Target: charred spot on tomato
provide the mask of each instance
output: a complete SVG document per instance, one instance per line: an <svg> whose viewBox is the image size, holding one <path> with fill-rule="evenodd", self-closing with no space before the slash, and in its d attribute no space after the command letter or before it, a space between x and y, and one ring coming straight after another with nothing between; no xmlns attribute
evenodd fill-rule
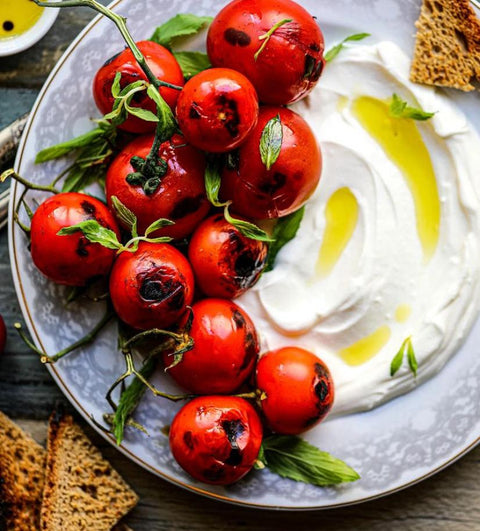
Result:
<svg viewBox="0 0 480 531"><path fill-rule="evenodd" d="M113 62L122 52L122 51L115 54L105 61L102 66L103 67L107 66Z"/></svg>
<svg viewBox="0 0 480 531"><path fill-rule="evenodd" d="M76 250L77 255L78 255L83 258L84 257L88 257L89 253L87 247L89 245L89 241L83 236L81 236L78 242Z"/></svg>
<svg viewBox="0 0 480 531"><path fill-rule="evenodd" d="M323 70L324 64L322 61L319 61L316 68L314 73L311 79L314 81L318 80Z"/></svg>
<svg viewBox="0 0 480 531"><path fill-rule="evenodd" d="M183 436L183 440L186 446L191 450L195 449L194 448L193 437L193 435L191 431L186 431Z"/></svg>
<svg viewBox="0 0 480 531"><path fill-rule="evenodd" d="M215 464L210 467L209 469L205 469L202 474L205 479L209 481L215 482L219 481L223 478L225 477L225 470L222 464L218 463L220 464Z"/></svg>
<svg viewBox="0 0 480 531"><path fill-rule="evenodd" d="M307 419L303 424L305 429L307 429L312 426L316 424L321 414L320 411L317 415Z"/></svg>
<svg viewBox="0 0 480 531"><path fill-rule="evenodd" d="M224 420L221 422L221 426L233 450L234 449L238 449L238 439L242 436L245 431L245 427L240 419L235 419L231 420Z"/></svg>
<svg viewBox="0 0 480 531"><path fill-rule="evenodd" d="M202 194L194 197L188 197L184 198L177 203L171 211L168 217L174 220L182 218L197 211L200 208L203 197Z"/></svg>
<svg viewBox="0 0 480 531"><path fill-rule="evenodd" d="M316 62L317 64L316 58L311 55L307 54L305 55L304 70L304 78L309 78L314 74L316 67Z"/></svg>
<svg viewBox="0 0 480 531"><path fill-rule="evenodd" d="M250 251L245 251L236 258L234 266L236 275L242 279L241 283L248 286L251 279L256 276L257 270L257 261Z"/></svg>
<svg viewBox="0 0 480 531"><path fill-rule="evenodd" d="M232 449L228 457L225 461L225 464L232 466L237 466L241 464L242 460L242 455L241 451L237 448L232 448Z"/></svg>
<svg viewBox="0 0 480 531"><path fill-rule="evenodd" d="M217 223L219 222L223 222L224 220L224 216L223 214L219 214L212 220Z"/></svg>
<svg viewBox="0 0 480 531"><path fill-rule="evenodd" d="M231 151L226 154L225 161L226 166L228 170L237 171L239 170L240 164L240 154L238 149L234 149L236 150Z"/></svg>
<svg viewBox="0 0 480 531"><path fill-rule="evenodd" d="M324 402L327 397L328 397L329 391L329 387L327 382L325 379L321 379L314 387L314 391L317 397L319 398L320 402Z"/></svg>
<svg viewBox="0 0 480 531"><path fill-rule="evenodd" d="M315 42L314 42L309 45L309 49L315 52L320 52L321 49L319 45Z"/></svg>
<svg viewBox="0 0 480 531"><path fill-rule="evenodd" d="M257 355L258 351L258 345L257 340L253 333L252 332L248 332L245 338L245 344L246 350L248 357L254 357Z"/></svg>
<svg viewBox="0 0 480 531"><path fill-rule="evenodd" d="M230 135L233 138L237 137L239 133L239 128L240 120L237 103L236 101L230 98L225 94L220 94L217 99L219 110L220 119Z"/></svg>
<svg viewBox="0 0 480 531"><path fill-rule="evenodd" d="M283 174L277 171L271 178L263 182L259 186L259 190L264 193L268 195L273 196L278 190L284 186L288 178Z"/></svg>
<svg viewBox="0 0 480 531"><path fill-rule="evenodd" d="M166 301L171 309L179 309L183 306L185 298L184 287L177 279L171 277L167 271L161 269L155 272L149 272L139 275L140 284L139 293L143 300L150 302L158 303Z"/></svg>
<svg viewBox="0 0 480 531"><path fill-rule="evenodd" d="M241 329L245 326L246 322L241 312L237 309L232 307L232 318L237 328L237 329Z"/></svg>
<svg viewBox="0 0 480 531"><path fill-rule="evenodd" d="M90 218L90 219L94 217L96 212L96 207L90 202L86 200L81 202L81 207L86 215Z"/></svg>
<svg viewBox="0 0 480 531"><path fill-rule="evenodd" d="M329 379L329 376L324 366L320 363L315 363L314 368L315 372L319 379L320 378Z"/></svg>
<svg viewBox="0 0 480 531"><path fill-rule="evenodd" d="M200 119L201 117L201 115L197 108L197 105L194 101L190 107L189 116L192 119Z"/></svg>
<svg viewBox="0 0 480 531"><path fill-rule="evenodd" d="M224 37L227 42L234 46L246 47L250 44L251 40L250 36L246 33L240 30L233 28L227 28L224 33Z"/></svg>

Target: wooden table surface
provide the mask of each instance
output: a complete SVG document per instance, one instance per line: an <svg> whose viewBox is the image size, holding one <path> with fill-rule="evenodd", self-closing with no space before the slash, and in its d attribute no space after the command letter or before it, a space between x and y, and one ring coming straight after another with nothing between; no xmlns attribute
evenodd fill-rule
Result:
<svg viewBox="0 0 480 531"><path fill-rule="evenodd" d="M480 530L480 446L448 469L417 485L388 497L364 504L336 510L293 513L254 510L229 505L203 498L171 485L145 471L125 458L114 448L110 446L77 416L79 422L94 441L140 496L140 504L125 521L136 531L247 529L251 531L270 529L280 530L295 529L416 530ZM0 359L0 409L17 421L40 441L45 440L46 420L57 403L62 403L68 410L73 410L35 354L29 351L18 338L13 328L13 323L22 319L11 279L6 230L0 234L0 313L4 316L8 329L7 351ZM30 109L44 80L66 47L92 16L91 11L83 9L62 10L54 27L44 39L29 51L7 58L0 58L0 129Z"/></svg>

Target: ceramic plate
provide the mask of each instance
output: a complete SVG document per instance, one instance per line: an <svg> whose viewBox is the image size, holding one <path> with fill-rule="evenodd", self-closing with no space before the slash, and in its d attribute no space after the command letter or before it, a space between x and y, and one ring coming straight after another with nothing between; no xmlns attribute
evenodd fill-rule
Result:
<svg viewBox="0 0 480 531"><path fill-rule="evenodd" d="M129 430L121 450L133 460L148 470L183 487L214 498L250 506L292 509L328 508L368 500L408 486L438 471L472 448L480 440L480 325L478 321L462 348L438 375L412 392L370 412L329 420L305 435L309 441L344 460L361 473L361 481L333 488L319 488L283 479L267 471L256 471L240 482L227 488L207 486L188 477L172 459L166 438L161 432L162 427L169 424L178 406L147 395L139 407L136 417L148 430L150 436ZM18 172L36 182L46 183L61 170L63 163L48 163L36 167L33 162L35 155L40 149L75 136L91 128L90 118L99 117L91 93L91 84L94 74L104 61L124 46L118 31L110 21L96 19L81 34L63 56L47 81L36 103L25 131L16 163ZM96 304L64 307L65 290L46 280L33 266L23 234L12 222L10 228L11 261L17 292L26 322L37 345L50 354L75 341L100 318L102 311ZM413 53L414 21L419 13L420 0L302 0L303 4L317 17L325 33L327 46L350 34L362 31L371 32L370 43L387 38L396 42L409 54ZM49 369L66 395L88 421L91 416L100 421L107 408L104 392L123 370L123 361L116 349L115 329L111 327L89 348L70 355ZM154 27L181 11L213 16L226 1L218 0L120 0L114 3L115 10L128 18L129 27L137 40L148 38ZM452 95L471 117L477 117L476 127L480 129L479 94ZM168 390L175 390L159 373L155 383ZM11 206L17 201L21 189L14 185Z"/></svg>

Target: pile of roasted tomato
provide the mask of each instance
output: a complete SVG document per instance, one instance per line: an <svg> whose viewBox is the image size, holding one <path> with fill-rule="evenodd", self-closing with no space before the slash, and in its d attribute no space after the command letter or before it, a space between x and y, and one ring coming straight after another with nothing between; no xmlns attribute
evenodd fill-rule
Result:
<svg viewBox="0 0 480 531"><path fill-rule="evenodd" d="M169 375L194 398L183 406L173 420L169 433L171 450L178 463L195 478L208 483L229 484L244 476L253 466L259 453L264 431L282 434L298 434L321 422L332 406L334 391L329 369L314 354L294 346L263 353L255 325L245 311L232 301L255 284L268 261L270 234L254 224L287 216L301 207L315 190L321 175L321 152L312 131L303 118L285 106L308 95L319 78L324 66L324 39L315 18L291 0L234 0L220 11L209 26L207 41L208 57L212 66L186 81L174 54L158 43L146 41L136 43L151 73L162 82L159 92L176 117L175 131L166 138L160 122L149 119L160 111L150 91L136 90L132 83L150 80L129 47L104 64L93 81L93 98L106 119L115 115L122 92L133 86L134 94L129 100L127 117L118 125L123 144L109 163L105 181L106 203L82 192L56 192L33 212L30 231L32 260L41 272L54 282L79 287L88 285L102 277L108 279L110 302L122 323L134 331L170 331L173 337L188 337L181 347L173 340L160 355ZM219 181L207 190L205 175L216 171Z"/></svg>

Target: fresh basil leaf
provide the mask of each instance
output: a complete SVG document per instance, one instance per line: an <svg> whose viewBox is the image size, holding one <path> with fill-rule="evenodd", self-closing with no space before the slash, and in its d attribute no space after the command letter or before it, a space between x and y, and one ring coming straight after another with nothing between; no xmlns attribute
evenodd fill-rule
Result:
<svg viewBox="0 0 480 531"><path fill-rule="evenodd" d="M258 57L264 49L273 33L279 28L284 25L288 23L292 22L293 19L283 19L273 25L271 29L266 33L258 37L263 42L260 47L254 55L254 61L257 61Z"/></svg>
<svg viewBox="0 0 480 531"><path fill-rule="evenodd" d="M240 233L248 238L260 241L269 242L274 241L268 235L268 234L256 225L247 221L232 217L229 212L229 203L226 203L224 210L224 216L227 222L229 223L239 230Z"/></svg>
<svg viewBox="0 0 480 531"><path fill-rule="evenodd" d="M344 462L317 448L297 436L280 435L274 435L265 438L263 442L265 460L264 464L273 472L283 477L318 486L326 486L355 481L360 478L359 474L352 468Z"/></svg>
<svg viewBox="0 0 480 531"><path fill-rule="evenodd" d="M225 206L226 203L222 203L219 199L219 192L221 184L220 163L218 159L215 159L208 161L205 171L205 186L207 198L212 205L216 207L220 207Z"/></svg>
<svg viewBox="0 0 480 531"><path fill-rule="evenodd" d="M61 192L78 192L83 190L90 185L97 182L103 189L105 183L106 171L107 170L106 165L94 165L85 167L74 163L63 183Z"/></svg>
<svg viewBox="0 0 480 531"><path fill-rule="evenodd" d="M278 220L274 228L272 237L274 241L272 243L269 247L268 253L267 262L264 272L267 272L273 269L276 257L281 248L294 238L298 230L304 215L305 207L302 207L296 211Z"/></svg>
<svg viewBox="0 0 480 531"><path fill-rule="evenodd" d="M280 118L278 114L268 121L262 132L260 140L260 150L261 160L268 170L270 170L272 166L276 161L280 154L283 138L283 130Z"/></svg>
<svg viewBox="0 0 480 531"><path fill-rule="evenodd" d="M97 128L68 141L60 143L42 150L38 153L35 159L36 164L45 162L63 157L73 151L86 146L99 139L100 138L104 138L106 134L104 129L101 128Z"/></svg>
<svg viewBox="0 0 480 531"><path fill-rule="evenodd" d="M324 56L325 61L329 62L330 61L337 56L347 42L358 41L363 40L371 35L368 33L360 33L354 34L349 36L344 39L338 44L334 46L325 53Z"/></svg>
<svg viewBox="0 0 480 531"><path fill-rule="evenodd" d="M152 223L145 231L145 236L147 236L152 233L158 230L167 226L170 226L175 224L174 222L168 219L162 218L160 218Z"/></svg>
<svg viewBox="0 0 480 531"><path fill-rule="evenodd" d="M128 113L142 120L150 122L159 122L159 118L149 110L138 107L133 107L126 103L125 108Z"/></svg>
<svg viewBox="0 0 480 531"><path fill-rule="evenodd" d="M148 96L156 103L158 120L162 127L161 138L164 141L170 138L176 130L177 125L172 111L159 92L153 85L149 85L147 91Z"/></svg>
<svg viewBox="0 0 480 531"><path fill-rule="evenodd" d="M111 200L113 206L116 214L118 218L123 224L127 226L131 233L133 237L138 236L137 227L137 218L135 214L129 209L115 196L111 196L110 200Z"/></svg>
<svg viewBox="0 0 480 531"><path fill-rule="evenodd" d="M213 17L205 16L199 16L191 14L178 14L160 26L156 28L150 40L155 42L165 47L169 48L173 45L174 41L181 37L185 37L197 34L203 26L210 23L213 19Z"/></svg>
<svg viewBox="0 0 480 531"><path fill-rule="evenodd" d="M132 382L122 393L119 400L118 406L112 418L112 429L118 445L122 443L124 435L124 431L128 421L140 402L147 388L143 382L136 376L135 376ZM139 371L145 379L149 379L155 370L156 364L154 359L150 358L145 363Z"/></svg>
<svg viewBox="0 0 480 531"><path fill-rule="evenodd" d="M114 98L118 97L121 91L121 87L120 83L121 79L121 72L116 72L114 80L111 89L111 93Z"/></svg>
<svg viewBox="0 0 480 531"><path fill-rule="evenodd" d="M409 367L411 371L414 375L416 377L417 375L418 365L410 336L408 339L407 346L407 356Z"/></svg>
<svg viewBox="0 0 480 531"><path fill-rule="evenodd" d="M396 93L393 93L392 100L389 109L390 115L395 118L401 118L412 119L420 121L425 121L429 119L434 116L435 112L426 112L421 109L412 107L408 105L406 101L402 100Z"/></svg>
<svg viewBox="0 0 480 531"><path fill-rule="evenodd" d="M107 248L112 249L119 249L122 247L114 231L113 231L102 226L95 220L86 220L75 225L62 228L57 234L61 236L68 235L78 232L82 232L85 237L92 243L98 243Z"/></svg>
<svg viewBox="0 0 480 531"><path fill-rule="evenodd" d="M185 80L189 79L195 75L211 67L211 64L208 55L202 52L194 51L175 51L173 53L182 70Z"/></svg>
<svg viewBox="0 0 480 531"><path fill-rule="evenodd" d="M409 338L406 338L402 343L401 347L400 348L392 360L390 367L390 376L393 377L400 368L403 362L405 350Z"/></svg>

